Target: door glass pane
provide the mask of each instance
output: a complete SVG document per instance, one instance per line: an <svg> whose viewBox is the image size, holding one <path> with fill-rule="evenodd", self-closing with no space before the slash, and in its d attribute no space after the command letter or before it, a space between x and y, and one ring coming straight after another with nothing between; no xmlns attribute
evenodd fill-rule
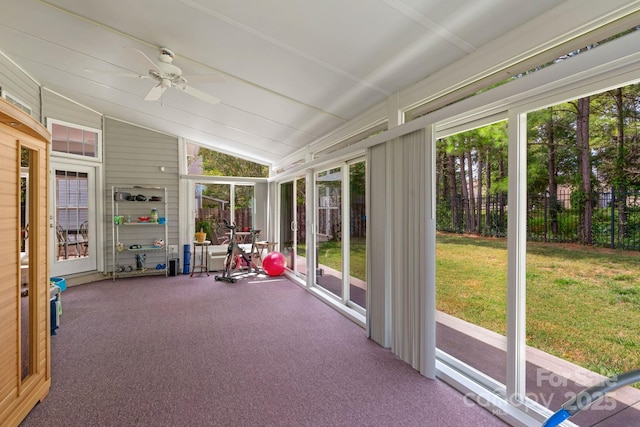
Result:
<svg viewBox="0 0 640 427"><path fill-rule="evenodd" d="M637 138L640 85L634 84L534 111L527 115L528 202L527 219L526 288L527 397L553 410L581 391L609 377L637 369L640 365L638 326L640 322L640 261L637 255L640 248L640 181L638 173L640 145ZM640 419L640 411L635 404L640 398L639 384L615 390L571 418L578 425L635 425Z"/></svg>
<svg viewBox="0 0 640 427"><path fill-rule="evenodd" d="M33 161L35 157L33 151L25 148L21 148L20 208L20 225L19 229L21 246L20 285L20 343L21 379L24 380L33 373L34 349L32 344L35 333L33 329L35 325L32 321L32 313L35 313L34 301L33 297L35 288L30 279L31 266L35 258L36 250L30 242L29 235L29 224L37 211L34 205L37 201L33 195L35 190L30 187L30 176L36 178L36 168Z"/></svg>
<svg viewBox="0 0 640 427"><path fill-rule="evenodd" d="M52 150L58 152L65 153L94 158L97 157L98 131L84 130L79 128L66 126L58 123L52 123Z"/></svg>
<svg viewBox="0 0 640 427"><path fill-rule="evenodd" d="M211 241L214 244L226 244L228 241L228 230L220 226L224 220L231 221L230 215L231 191L229 184L195 184L195 209L196 213L195 222L195 232L204 231L207 235L206 239Z"/></svg>
<svg viewBox="0 0 640 427"><path fill-rule="evenodd" d="M280 236L279 238L281 250L286 259L286 268L293 270L295 265L294 238L294 234L292 230L293 226L293 205L294 201L293 194L293 182L288 182L280 184Z"/></svg>
<svg viewBox="0 0 640 427"><path fill-rule="evenodd" d="M244 243L250 243L251 239L249 234L253 226L254 186L234 186L234 211L235 223L237 227L237 236L242 239ZM259 235L257 239L261 239Z"/></svg>
<svg viewBox="0 0 640 427"><path fill-rule="evenodd" d="M317 262L316 273L316 284L341 298L343 294L342 285L342 216L341 212L342 200L342 168L339 167L325 171L316 174L316 192L317 197L316 228L316 258Z"/></svg>
<svg viewBox="0 0 640 427"><path fill-rule="evenodd" d="M349 165L350 213L349 236L350 240L349 251L349 263L350 273L349 277L350 289L350 301L361 307L366 308L366 292L367 288L366 267L366 209L365 179L366 164L364 161Z"/></svg>
<svg viewBox="0 0 640 427"><path fill-rule="evenodd" d="M455 359L455 363L472 368L502 384L506 383L507 258L506 219L507 135L506 121L450 136L438 141L436 147L436 216L437 224L436 251L437 347Z"/></svg>
<svg viewBox="0 0 640 427"><path fill-rule="evenodd" d="M307 273L306 258L306 178L298 178L295 183L295 198L294 203L296 215L295 230L295 236L296 240L295 249L295 270L299 275L306 276Z"/></svg>
<svg viewBox="0 0 640 427"><path fill-rule="evenodd" d="M89 241L92 237L89 233L89 190L87 173L57 169L55 173L56 179L56 222L55 226L56 238L56 259L60 261L89 257Z"/></svg>

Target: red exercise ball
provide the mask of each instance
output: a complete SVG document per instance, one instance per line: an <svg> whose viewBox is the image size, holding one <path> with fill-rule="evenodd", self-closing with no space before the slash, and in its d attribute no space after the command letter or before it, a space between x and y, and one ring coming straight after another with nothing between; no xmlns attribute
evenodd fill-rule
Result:
<svg viewBox="0 0 640 427"><path fill-rule="evenodd" d="M266 274L270 276L277 276L281 275L284 271L286 266L286 258L282 253L274 251L269 253L263 258L262 263L262 267Z"/></svg>

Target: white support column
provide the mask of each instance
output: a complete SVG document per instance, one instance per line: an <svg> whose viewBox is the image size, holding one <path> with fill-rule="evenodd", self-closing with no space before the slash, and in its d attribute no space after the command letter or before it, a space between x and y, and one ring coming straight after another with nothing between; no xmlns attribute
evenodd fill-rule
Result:
<svg viewBox="0 0 640 427"><path fill-rule="evenodd" d="M508 229L507 240L508 260L507 283L507 398L508 402L518 402L524 397L526 384L526 345L525 341L526 325L526 202L527 188L527 119L526 114L520 114L509 112L508 175Z"/></svg>
<svg viewBox="0 0 640 427"><path fill-rule="evenodd" d="M435 126L431 125L425 129L426 158L425 171L425 214L424 256L426 282L425 287L425 297L422 303L421 312L424 317L424 334L422 350L422 366L421 373L428 378L435 379L436 374L436 248L436 149Z"/></svg>
<svg viewBox="0 0 640 427"><path fill-rule="evenodd" d="M316 281L316 231L315 216L317 201L315 194L315 185L314 174L312 170L307 170L306 175L306 188L305 186L306 210L306 264L307 270L306 283L306 287L309 288L315 285Z"/></svg>
<svg viewBox="0 0 640 427"><path fill-rule="evenodd" d="M342 255L342 303L346 305L350 297L350 261L349 257L350 251L350 208L351 204L350 183L350 175L349 170L350 166L347 161L342 164L341 185L341 190L342 194L341 201L341 233Z"/></svg>

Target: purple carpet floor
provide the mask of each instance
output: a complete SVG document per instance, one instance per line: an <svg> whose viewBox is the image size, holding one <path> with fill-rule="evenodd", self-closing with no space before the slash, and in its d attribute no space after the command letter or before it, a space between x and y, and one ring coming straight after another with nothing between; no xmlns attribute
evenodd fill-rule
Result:
<svg viewBox="0 0 640 427"><path fill-rule="evenodd" d="M52 385L49 395L31 411L21 426L450 426L501 426L506 425L483 407L472 404L461 394L439 380L429 380L367 337L361 328L298 286L283 278L258 277L243 279L234 284L215 281L212 276L149 277L103 281L69 288L62 294L63 311L58 335L52 337Z"/></svg>

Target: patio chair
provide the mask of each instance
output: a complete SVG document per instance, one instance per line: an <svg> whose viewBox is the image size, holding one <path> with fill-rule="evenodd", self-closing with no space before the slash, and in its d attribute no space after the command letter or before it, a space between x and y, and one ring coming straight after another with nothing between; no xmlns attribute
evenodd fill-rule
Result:
<svg viewBox="0 0 640 427"><path fill-rule="evenodd" d="M74 240L69 239L68 233L58 222L56 225L56 234L57 240L58 254L57 258L68 259L69 255L69 246L75 245L76 249L76 254L78 254L78 242Z"/></svg>
<svg viewBox="0 0 640 427"><path fill-rule="evenodd" d="M217 245L225 245L229 243L229 236L225 234L225 232L221 229L222 227L217 223L213 223L212 226L211 235L212 243L216 244Z"/></svg>
<svg viewBox="0 0 640 427"><path fill-rule="evenodd" d="M82 256L87 256L88 254L88 221L84 221L84 222L80 224L79 231L79 238L78 243L80 247Z"/></svg>

